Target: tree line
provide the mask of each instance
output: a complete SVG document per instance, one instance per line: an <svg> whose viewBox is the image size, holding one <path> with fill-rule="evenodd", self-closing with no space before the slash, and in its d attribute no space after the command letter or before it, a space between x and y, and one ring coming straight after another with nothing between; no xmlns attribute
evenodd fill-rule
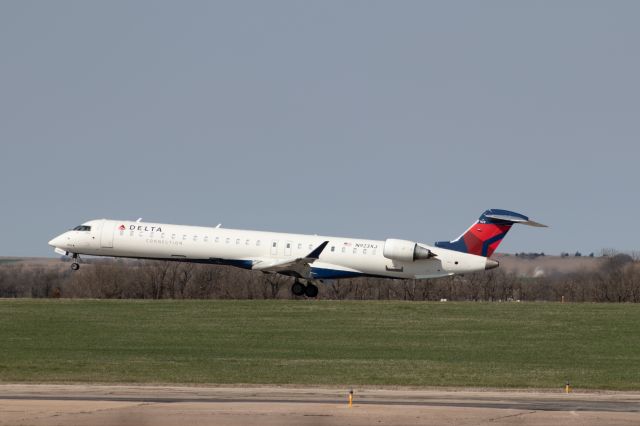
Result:
<svg viewBox="0 0 640 426"><path fill-rule="evenodd" d="M71 271L67 262L16 262L0 264L0 297L7 298L27 297L41 298L171 299L295 299L289 290L294 278L273 274L265 274L224 266L161 261L149 261L94 259L84 264L79 271ZM640 263L624 253L606 259L596 271L568 273L537 277L523 277L497 269L483 272L430 280L405 280L370 278L360 278L326 281L319 286L321 299L436 301L440 300L463 301L549 301L586 302L640 302Z"/></svg>

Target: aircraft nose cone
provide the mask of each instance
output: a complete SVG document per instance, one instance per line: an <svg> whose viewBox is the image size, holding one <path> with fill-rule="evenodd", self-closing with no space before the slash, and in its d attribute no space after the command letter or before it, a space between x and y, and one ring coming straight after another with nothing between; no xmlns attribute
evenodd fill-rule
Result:
<svg viewBox="0 0 640 426"><path fill-rule="evenodd" d="M499 262L491 259L486 259L485 270L488 270L496 268L499 266Z"/></svg>
<svg viewBox="0 0 640 426"><path fill-rule="evenodd" d="M49 245L53 247L58 247L62 245L62 240L61 236L57 236L48 242L48 246Z"/></svg>

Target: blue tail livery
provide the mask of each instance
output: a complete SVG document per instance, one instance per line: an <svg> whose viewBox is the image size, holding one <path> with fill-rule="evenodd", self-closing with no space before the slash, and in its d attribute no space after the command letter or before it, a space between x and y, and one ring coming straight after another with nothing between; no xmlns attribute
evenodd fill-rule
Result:
<svg viewBox="0 0 640 426"><path fill-rule="evenodd" d="M539 227L545 227L547 226L531 220L527 216L511 211L499 209L491 209L485 211L480 217L463 235L452 241L440 241L435 243L436 247L487 257L491 256L497 248L502 240L514 224L520 224Z"/></svg>

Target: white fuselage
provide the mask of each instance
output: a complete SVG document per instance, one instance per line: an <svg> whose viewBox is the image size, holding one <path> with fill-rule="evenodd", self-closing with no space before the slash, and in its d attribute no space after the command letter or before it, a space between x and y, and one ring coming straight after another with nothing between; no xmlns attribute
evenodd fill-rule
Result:
<svg viewBox="0 0 640 426"><path fill-rule="evenodd" d="M48 242L59 252L103 256L170 260L217 264L226 264L239 267L270 272L270 265L302 259L324 242L329 242L317 258L310 262L303 278L321 280L365 276L376 276L392 278L431 278L478 271L487 269L487 261L485 257L459 252L418 243L418 246L430 250L435 257L411 261L386 258L383 254L385 241L257 231L124 221L100 219L87 222L77 230L68 231Z"/></svg>

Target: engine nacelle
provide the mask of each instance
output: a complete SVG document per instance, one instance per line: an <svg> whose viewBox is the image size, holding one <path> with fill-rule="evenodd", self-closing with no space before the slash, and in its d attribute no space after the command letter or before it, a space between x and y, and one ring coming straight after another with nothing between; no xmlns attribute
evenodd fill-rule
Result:
<svg viewBox="0 0 640 426"><path fill-rule="evenodd" d="M383 252L383 256L392 260L413 262L412 261L428 259L436 256L434 253L412 241L393 239L387 239L384 244Z"/></svg>

